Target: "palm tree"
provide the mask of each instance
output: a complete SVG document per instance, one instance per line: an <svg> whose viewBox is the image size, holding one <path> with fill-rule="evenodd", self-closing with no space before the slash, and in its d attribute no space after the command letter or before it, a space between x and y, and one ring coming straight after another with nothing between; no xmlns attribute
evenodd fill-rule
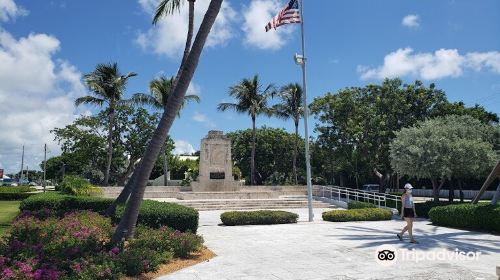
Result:
<svg viewBox="0 0 500 280"><path fill-rule="evenodd" d="M160 78L154 79L150 82L150 94L138 93L134 94L132 98L131 97L131 102L135 104L148 105L159 111L164 110L166 107L168 99L171 93L173 82L174 84L174 78L168 78L162 75ZM180 116L180 112L185 105L185 102L194 101L198 103L201 101L198 95L190 94L184 96L184 100L181 104L177 115ZM168 163L167 158L165 153L166 149L165 144L162 148L161 154L165 154L164 157L163 167L164 171L164 183L166 187L167 181Z"/></svg>
<svg viewBox="0 0 500 280"><path fill-rule="evenodd" d="M274 114L279 118L287 120L291 118L293 119L295 127L295 141L293 157L293 171L296 185L298 184L297 173L297 169L296 165L298 150L298 131L299 121L303 116L303 102L302 104L303 92L301 86L297 83L291 83L287 85L282 87L281 87L277 95L280 97L281 101L280 103L273 106Z"/></svg>
<svg viewBox="0 0 500 280"><path fill-rule="evenodd" d="M168 99L167 106L164 111L161 118L157 129L147 147L139 167L132 176L134 178L126 184L133 184L134 186L123 215L113 235L112 239L115 243L123 237L133 237L141 203L142 203L147 182L162 146L165 142L170 129L181 105L198 64L200 56L212 27L220 10L223 0L211 0L208 8L189 53L184 63L180 68L179 74L172 92Z"/></svg>
<svg viewBox="0 0 500 280"><path fill-rule="evenodd" d="M237 99L237 103L220 103L218 106L218 110L223 111L230 109L240 113L247 113L252 118L252 131L253 137L252 141L250 181L253 186L255 183L255 156L256 134L256 117L261 114L272 115L272 109L267 106L268 97L272 95L272 85L269 85L262 91L262 85L259 84L258 75L256 75L250 79L244 79L239 83L229 88L229 95Z"/></svg>
<svg viewBox="0 0 500 280"><path fill-rule="evenodd" d="M153 24L156 25L162 17L172 14L176 11L180 11L181 0L161 0L157 7L155 14L153 18ZM189 2L188 23L188 31L183 55L180 69L182 68L186 60L190 50L191 46L194 29L194 5L196 0L186 0ZM176 81L180 72L179 70Z"/></svg>
<svg viewBox="0 0 500 280"><path fill-rule="evenodd" d="M76 99L75 106L78 106L82 104L91 104L101 107L105 104L107 104L108 126L108 134L107 139L108 143L107 158L104 181L103 180L103 185L108 185L112 159L113 145L113 129L115 126L115 110L117 105L121 102L122 95L126 87L128 79L137 75L137 74L133 72L123 75L119 71L117 63L111 63L107 64L98 64L94 71L84 75L84 79L87 86L94 96L85 96Z"/></svg>

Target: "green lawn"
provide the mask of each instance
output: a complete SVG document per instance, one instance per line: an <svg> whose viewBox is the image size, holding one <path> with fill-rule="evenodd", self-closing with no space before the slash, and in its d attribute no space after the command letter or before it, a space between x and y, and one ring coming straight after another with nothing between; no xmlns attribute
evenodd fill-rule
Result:
<svg viewBox="0 0 500 280"><path fill-rule="evenodd" d="M20 201L0 201L0 235L1 237L4 233L10 226L12 219L18 214L19 210Z"/></svg>

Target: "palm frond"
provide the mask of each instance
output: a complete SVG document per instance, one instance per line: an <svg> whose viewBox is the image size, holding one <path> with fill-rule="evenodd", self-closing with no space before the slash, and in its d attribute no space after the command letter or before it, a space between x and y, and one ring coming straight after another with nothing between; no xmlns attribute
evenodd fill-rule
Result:
<svg viewBox="0 0 500 280"><path fill-rule="evenodd" d="M151 106L155 108L156 109L161 109L163 108L162 103L161 103L153 96L149 94L141 93L136 93L132 96L133 97L129 99L131 104L136 105L142 105Z"/></svg>
<svg viewBox="0 0 500 280"><path fill-rule="evenodd" d="M163 16L168 16L166 15L172 14L176 11L180 12L181 0L162 0L158 5L155 12L152 23L154 24L152 25L156 25Z"/></svg>
<svg viewBox="0 0 500 280"><path fill-rule="evenodd" d="M105 100L103 99L92 96L86 96L78 98L75 101L75 106L77 106L77 107L82 104L88 104L95 105L101 107L105 102Z"/></svg>

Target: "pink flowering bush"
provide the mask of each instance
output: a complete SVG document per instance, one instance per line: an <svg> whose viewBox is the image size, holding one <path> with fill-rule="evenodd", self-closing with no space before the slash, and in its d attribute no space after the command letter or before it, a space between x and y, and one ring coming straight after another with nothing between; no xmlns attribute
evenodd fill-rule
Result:
<svg viewBox="0 0 500 280"><path fill-rule="evenodd" d="M203 238L190 232L185 233L165 227L154 229L143 227L137 229L136 238L128 242L123 252L116 245L111 243L113 228L111 220L94 212L87 211L66 213L62 218L51 211L46 209L21 213L14 222L9 233L0 240L0 280L9 279L108 279L119 279L122 275L134 276L147 272L156 271L162 263L166 263L174 257L187 257L191 253L202 248Z"/></svg>

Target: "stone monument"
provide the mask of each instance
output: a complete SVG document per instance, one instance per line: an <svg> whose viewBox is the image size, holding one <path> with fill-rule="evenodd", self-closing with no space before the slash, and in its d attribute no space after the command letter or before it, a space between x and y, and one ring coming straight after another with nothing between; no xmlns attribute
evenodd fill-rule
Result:
<svg viewBox="0 0 500 280"><path fill-rule="evenodd" d="M239 183L235 181L232 175L231 144L231 140L220 131L209 131L208 135L201 140L200 152L199 173L197 180L191 183L192 191L195 192L224 192L239 191Z"/></svg>

